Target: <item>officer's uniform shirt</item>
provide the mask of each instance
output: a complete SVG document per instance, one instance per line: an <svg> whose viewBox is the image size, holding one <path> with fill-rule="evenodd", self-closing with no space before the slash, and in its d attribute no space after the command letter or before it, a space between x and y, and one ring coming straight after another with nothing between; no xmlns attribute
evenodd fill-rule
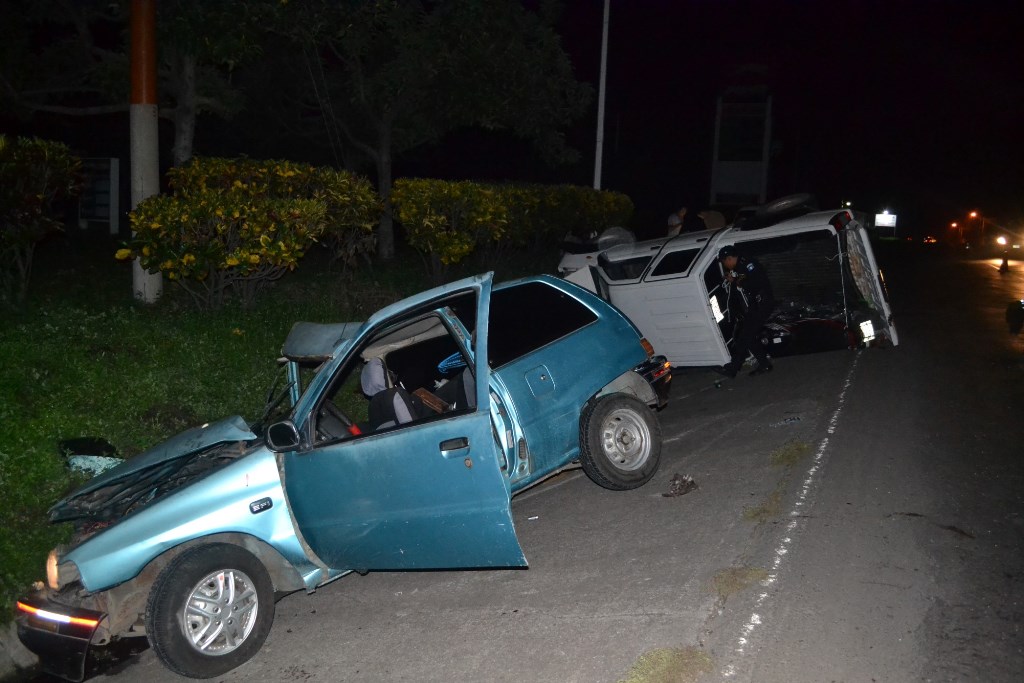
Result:
<svg viewBox="0 0 1024 683"><path fill-rule="evenodd" d="M745 290L752 300L757 302L758 307L766 305L771 306L774 302L772 287L764 268L758 261L744 257L739 257L735 271L743 278L739 282L739 286Z"/></svg>

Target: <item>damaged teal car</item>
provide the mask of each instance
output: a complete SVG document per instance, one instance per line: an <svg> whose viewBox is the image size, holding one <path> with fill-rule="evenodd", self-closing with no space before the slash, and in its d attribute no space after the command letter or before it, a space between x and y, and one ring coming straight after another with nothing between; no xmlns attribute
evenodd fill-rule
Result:
<svg viewBox="0 0 1024 683"><path fill-rule="evenodd" d="M51 509L51 521L74 523L73 541L49 554L45 586L18 602L18 632L23 643L39 655L43 669L70 680L82 680L89 649L144 635L165 666L186 677L212 678L243 664L259 650L271 629L276 600L293 591L310 591L347 573L389 570L526 566L509 507L512 495L578 462L595 483L617 491L642 486L656 473L662 449L656 410L667 402L672 369L617 309L576 285L546 275L494 285L490 273L434 289L387 307L365 322L328 325L296 323L283 347L281 390L272 390L264 416L252 423L236 416L187 431L93 478Z"/></svg>

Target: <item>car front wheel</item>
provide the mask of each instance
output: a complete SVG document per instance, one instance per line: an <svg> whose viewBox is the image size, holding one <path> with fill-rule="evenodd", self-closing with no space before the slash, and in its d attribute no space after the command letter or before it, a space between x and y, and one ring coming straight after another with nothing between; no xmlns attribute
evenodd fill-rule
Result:
<svg viewBox="0 0 1024 683"><path fill-rule="evenodd" d="M247 550L233 545L220 543L196 547L178 556L161 572L150 593L146 616L147 633L153 649L164 664L175 673L192 678L212 678L227 672L247 661L260 649L270 630L274 615L274 596L272 582L262 563Z"/></svg>
<svg viewBox="0 0 1024 683"><path fill-rule="evenodd" d="M656 416L650 408L634 397L621 394L615 394L602 397L587 407L581 419L580 438L580 460L585 473L596 483L611 490L626 490L642 486L654 476L660 463L661 447L661 428Z"/></svg>

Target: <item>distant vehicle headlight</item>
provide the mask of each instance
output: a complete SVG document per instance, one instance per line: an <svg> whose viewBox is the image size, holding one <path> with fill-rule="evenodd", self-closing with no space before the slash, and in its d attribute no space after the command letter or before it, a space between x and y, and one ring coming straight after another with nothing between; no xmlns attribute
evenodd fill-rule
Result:
<svg viewBox="0 0 1024 683"><path fill-rule="evenodd" d="M1007 239L1003 236L999 236L996 241L1000 245L1005 246L1007 243Z"/></svg>

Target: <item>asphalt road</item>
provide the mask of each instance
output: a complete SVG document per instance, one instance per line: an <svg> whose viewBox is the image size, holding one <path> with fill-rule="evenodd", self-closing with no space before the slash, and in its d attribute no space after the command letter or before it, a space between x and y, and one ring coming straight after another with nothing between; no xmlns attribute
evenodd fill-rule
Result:
<svg viewBox="0 0 1024 683"><path fill-rule="evenodd" d="M1020 338L1009 337L1002 317L1007 301L1024 296L1024 263L1001 276L990 261L966 261L923 250L889 262L887 274L901 340L899 348L833 352L778 359L772 375L726 381L717 389L710 371L683 372L676 378L671 405L660 414L666 442L662 468L653 482L638 491L615 493L601 489L574 471L520 496L512 504L520 539L531 565L527 570L369 574L344 578L310 595L294 594L278 603L275 625L264 648L253 660L217 681L620 681L640 666L665 665L670 675L636 681L986 681L1015 681L1024 678L1024 426L1024 349ZM180 682L148 650L94 680ZM674 474L691 474L700 488L681 497L663 497Z"/></svg>

